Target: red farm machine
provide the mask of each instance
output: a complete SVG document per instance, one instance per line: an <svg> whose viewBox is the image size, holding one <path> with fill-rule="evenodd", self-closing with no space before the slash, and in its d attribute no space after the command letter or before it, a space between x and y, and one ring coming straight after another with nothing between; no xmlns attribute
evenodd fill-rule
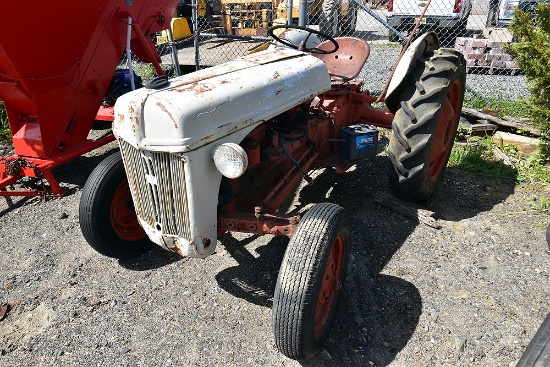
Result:
<svg viewBox="0 0 550 367"><path fill-rule="evenodd" d="M51 169L113 140L112 134L97 140L89 140L88 135L95 120L113 120L112 107L102 105L117 67L127 45L143 61L152 63L158 73L162 74L159 55L149 35L168 27L178 0L122 0L116 1L100 0L81 2L62 0L53 3L35 0L20 1L5 1L0 3L0 21L5 32L0 36L0 97L5 103L16 155L0 159L0 196L32 196L40 194L63 195L63 190L52 174ZM35 179L45 179L49 185L49 192L21 189L6 189L24 177Z"/></svg>
<svg viewBox="0 0 550 367"><path fill-rule="evenodd" d="M357 79L369 56L369 44L356 37L335 38L313 29L296 26L274 26L267 32L277 42L273 48L173 79L155 78L144 87L119 96L114 107L113 131L121 150L105 159L92 172L83 190L80 205L80 225L87 242L101 254L118 258L137 256L155 244L184 256L203 258L213 253L220 235L228 231L290 237L274 291L273 330L276 347L289 358L306 359L317 353L329 335L342 292L350 250L352 227L344 209L332 203L318 203L304 214L280 210L284 201L301 180L311 181L310 170L329 167L341 173L378 151L378 127L392 129L388 148L389 186L395 194L407 200L422 201L432 194L440 180L453 146L465 90L465 64L462 54L451 49L440 49L436 34L421 35L402 55L382 96L372 96ZM24 176L47 178L54 194L63 193L49 169L113 138L91 142L86 139L126 43L127 29L131 27L130 47L143 60L153 62L160 74L158 55L147 35L168 25L173 2L103 1L81 3L63 1L60 6L33 1L37 24L43 17L45 32L31 33L19 23L21 6L1 3L0 14L14 12L5 29L22 29L24 36L4 33L0 39L0 97L5 101L17 155L0 160L0 195L31 195L26 191L12 192L4 188ZM44 37L33 50L21 46L31 37ZM56 45L60 34L66 35L63 45ZM65 32L69 29L83 29L79 32Z"/></svg>

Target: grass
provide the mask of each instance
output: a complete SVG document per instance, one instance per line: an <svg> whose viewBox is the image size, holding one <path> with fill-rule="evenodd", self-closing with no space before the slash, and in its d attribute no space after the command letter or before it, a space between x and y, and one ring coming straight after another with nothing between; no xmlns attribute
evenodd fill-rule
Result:
<svg viewBox="0 0 550 367"><path fill-rule="evenodd" d="M11 135L10 133L8 121L5 108L4 103L1 99L0 101L0 141L7 141L9 140Z"/></svg>
<svg viewBox="0 0 550 367"><path fill-rule="evenodd" d="M374 48L392 48L397 49L397 48L401 49L402 47L402 45L400 43L396 42L390 42L388 43L374 43L370 45L371 49Z"/></svg>
<svg viewBox="0 0 550 367"><path fill-rule="evenodd" d="M495 158L492 151L492 144L489 139L477 139L464 145L455 145L451 153L448 164L449 167L456 167L467 171L481 174L482 176L511 181L518 181L518 172L517 168L508 166L501 161Z"/></svg>
<svg viewBox="0 0 550 367"><path fill-rule="evenodd" d="M505 164L493 154L493 144L491 137L477 139L464 145L455 145L451 153L448 165L451 167L456 167L471 172L477 173L485 177L489 177L504 181L518 183L525 182L543 184L550 184L550 170L544 165L548 162L539 151L535 152L527 159L522 158L521 156L513 146L498 147L509 156L515 158L513 166L509 166ZM535 210L550 214L550 197L541 193L535 197L531 203L531 207Z"/></svg>
<svg viewBox="0 0 550 367"><path fill-rule="evenodd" d="M467 107L479 110L487 109L497 111L498 117L509 116L516 118L530 116L531 112L531 108L527 99L523 97L521 97L515 100L506 100L495 97L491 97L485 98L477 96L473 93L467 93L464 100L464 106Z"/></svg>
<svg viewBox="0 0 550 367"><path fill-rule="evenodd" d="M486 138L476 138L464 145L455 145L451 153L449 160L449 166L459 168L468 171L478 173L486 177L490 177L502 180L518 182L543 183L550 184L550 172L546 166L547 160L539 151L535 152L528 158L523 158L512 145L506 145L499 148L515 160L512 166L506 165L494 155L493 150L494 143L491 137Z"/></svg>
<svg viewBox="0 0 550 367"><path fill-rule="evenodd" d="M535 152L528 158L522 158L513 145L498 146L509 156L515 158L513 167L507 166L499 159L494 156L493 149L494 143L491 137L474 139L472 144L454 146L448 165L461 168L468 171L479 173L485 176L518 182L531 182L550 183L550 171L545 166L548 162L548 155L539 151ZM531 115L532 110L528 100L523 97L513 100L506 100L495 97L483 97L471 90L467 90L464 101L464 106L479 110L488 109L497 111L499 117L508 116L519 118Z"/></svg>
<svg viewBox="0 0 550 367"><path fill-rule="evenodd" d="M538 210L546 213L550 213L550 198L545 196L542 196L538 202L539 203L534 203L534 207ZM534 201L538 201L536 199L535 197Z"/></svg>

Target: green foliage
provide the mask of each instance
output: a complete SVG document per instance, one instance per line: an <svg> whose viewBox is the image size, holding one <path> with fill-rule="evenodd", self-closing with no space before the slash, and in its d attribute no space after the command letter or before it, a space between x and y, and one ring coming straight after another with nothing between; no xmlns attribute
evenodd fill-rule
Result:
<svg viewBox="0 0 550 367"><path fill-rule="evenodd" d="M540 199L536 197L533 200L533 206L538 210L542 212L549 213L550 213L550 198L546 196L541 196Z"/></svg>
<svg viewBox="0 0 550 367"><path fill-rule="evenodd" d="M506 165L501 161L494 158L492 151L493 143L491 137L488 138L473 138L465 145L455 145L451 153L448 164L451 167L456 167L471 172L478 173L486 177L490 177L502 180L518 181L518 173L517 169Z"/></svg>
<svg viewBox="0 0 550 367"><path fill-rule="evenodd" d="M10 138L10 133L8 121L5 108L4 103L1 99L0 102L0 141L6 141Z"/></svg>
<svg viewBox="0 0 550 367"><path fill-rule="evenodd" d="M520 96L517 100L505 100L494 97L490 97L486 98L475 94L466 92L464 102L464 106L478 110L488 109L493 110L498 112L498 117L509 116L516 118L520 118L530 116L532 112L531 106L529 102L526 98Z"/></svg>
<svg viewBox="0 0 550 367"><path fill-rule="evenodd" d="M535 152L527 159L522 158L521 154L511 145L500 146L500 149L507 155L513 159L514 163L512 167L505 164L493 154L493 148L495 144L490 136L485 138L473 138L465 145L455 145L451 153L448 165L451 167L456 167L468 171L478 173L486 177L490 177L508 181L523 182L531 182L550 183L550 172L545 166L546 162L543 155L539 151Z"/></svg>
<svg viewBox="0 0 550 367"><path fill-rule="evenodd" d="M504 48L505 50L516 59L520 68L523 69L530 85L530 99L532 110L530 115L532 123L543 132L550 132L550 69L549 65L550 57L550 3L538 3L536 18L532 18L529 13L525 13L518 9L514 10L514 19L512 20L510 28L514 38L519 43L513 43Z"/></svg>
<svg viewBox="0 0 550 367"><path fill-rule="evenodd" d="M518 167L520 175L520 179L523 181L534 182L539 182L550 183L550 172L547 167L544 166L546 160L541 153L538 151L535 152L528 158L519 162Z"/></svg>

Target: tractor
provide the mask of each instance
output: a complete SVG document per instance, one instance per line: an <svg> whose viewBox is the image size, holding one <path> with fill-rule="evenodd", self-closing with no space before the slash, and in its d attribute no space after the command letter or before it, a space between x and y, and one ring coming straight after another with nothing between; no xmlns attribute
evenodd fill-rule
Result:
<svg viewBox="0 0 550 367"><path fill-rule="evenodd" d="M314 29L290 25L276 25L267 32L280 46L242 57L230 62L171 79L159 77L117 99L114 110L113 131L121 150L109 156L95 168L84 187L79 208L81 229L88 243L101 254L116 258L134 257L156 245L185 257L204 258L213 253L221 234L228 231L263 235L272 234L290 238L280 269L274 293L272 316L274 339L280 352L292 359L308 359L317 353L329 336L343 290L352 239L352 226L344 208L332 203L317 203L304 213L286 213L282 205L301 180L311 182L311 171L322 167L344 172L362 160L378 153L378 128L392 129L387 150L389 185L394 194L405 200L423 201L433 193L442 177L454 142L465 91L465 63L462 54L452 49L441 48L435 33L424 34L408 47L397 64L385 91L379 96L371 95L357 78L368 59L371 48L364 40L352 37L333 37Z"/></svg>

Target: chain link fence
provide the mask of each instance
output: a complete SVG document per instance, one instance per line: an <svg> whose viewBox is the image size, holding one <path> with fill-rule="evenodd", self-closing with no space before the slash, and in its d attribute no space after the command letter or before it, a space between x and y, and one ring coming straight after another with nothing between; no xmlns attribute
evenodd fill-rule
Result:
<svg viewBox="0 0 550 367"><path fill-rule="evenodd" d="M502 44L513 41L507 26L513 15L512 9L519 2L512 0L431 0L427 8L428 0L311 0L307 2L308 16L308 26L333 36L353 36L365 39L373 50L370 59L378 56L387 57L394 54L380 49L399 48L418 22L417 35L431 30L437 33L443 47L452 47L464 53L469 72L474 74L513 76L519 72L513 60L502 48ZM286 24L288 17L288 0L276 0L269 2L259 0L215 0L205 4L206 11L198 15L197 26L199 68L216 65L262 48L262 42L251 38L266 36L268 27L277 24ZM389 75L397 56L383 60L377 59L373 62L388 64L384 77L378 73L377 78L382 85ZM297 25L299 1L294 0L292 10L292 21ZM533 12L537 2L531 1L524 4L522 9ZM491 84L486 84L487 89L491 90ZM223 36L235 36L230 39Z"/></svg>
<svg viewBox="0 0 550 367"><path fill-rule="evenodd" d="M513 7L518 6L526 11L535 12L536 0L484 0L307 0L307 26L334 37L347 36L359 37L367 41L371 47L371 54L360 77L372 93L380 92L389 77L397 59L402 45L416 26L416 36L432 30L438 34L442 47L454 48L464 53L468 72L468 93L474 93L477 97L486 98L493 97L511 99L528 95L525 79L510 56L503 50L502 45L513 41L508 26L513 16ZM188 32L173 43L177 50L179 66L174 66L171 44L166 38L166 34L158 36L157 43L163 62L163 68L169 76L175 76L177 67L182 69L184 73L220 64L250 53L265 49L271 40L267 34L268 27L279 24L287 24L290 17L294 25L299 23L299 0L293 0L291 15L288 0L274 0L270 2L263 0L181 0L176 14L187 22ZM137 64L133 67L144 82L155 73L151 67ZM127 68L127 61L124 57L119 68Z"/></svg>

